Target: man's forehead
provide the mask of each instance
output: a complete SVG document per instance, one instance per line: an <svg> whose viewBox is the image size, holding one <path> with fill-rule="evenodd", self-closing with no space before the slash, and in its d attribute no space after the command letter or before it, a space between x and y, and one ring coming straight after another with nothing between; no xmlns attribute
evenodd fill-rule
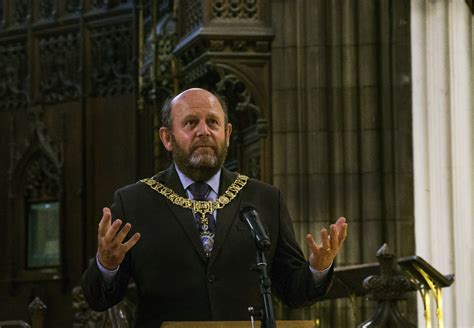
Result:
<svg viewBox="0 0 474 328"><path fill-rule="evenodd" d="M215 106L216 101L215 98L214 98L208 97L210 98L203 99L199 98L187 99L179 98L181 99L175 99L173 102L173 107L186 108L194 108L211 107Z"/></svg>
<svg viewBox="0 0 474 328"><path fill-rule="evenodd" d="M184 92L175 97L172 102L172 107L178 109L201 109L205 108L210 109L218 109L222 110L220 103L217 99L213 94L201 89L192 89Z"/></svg>

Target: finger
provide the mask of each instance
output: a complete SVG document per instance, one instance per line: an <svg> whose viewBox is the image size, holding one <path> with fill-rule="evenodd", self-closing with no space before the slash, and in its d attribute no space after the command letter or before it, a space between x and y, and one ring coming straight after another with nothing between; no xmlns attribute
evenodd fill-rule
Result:
<svg viewBox="0 0 474 328"><path fill-rule="evenodd" d="M342 226L342 225L346 224L346 218L344 217L339 217L335 224L338 226Z"/></svg>
<svg viewBox="0 0 474 328"><path fill-rule="evenodd" d="M126 223L120 231L116 234L115 238L115 242L120 243L122 243L125 238L130 230L131 229L131 225L130 223Z"/></svg>
<svg viewBox="0 0 474 328"><path fill-rule="evenodd" d="M338 230L335 224L331 224L333 225L330 225L330 246L332 250L337 250L339 246L338 243L339 241Z"/></svg>
<svg viewBox="0 0 474 328"><path fill-rule="evenodd" d="M347 235L347 231L348 227L347 223L343 223L345 224L339 229L339 244L342 245Z"/></svg>
<svg viewBox="0 0 474 328"><path fill-rule="evenodd" d="M104 237L104 240L109 243L113 241L119 230L121 225L122 225L122 221L119 219L118 219L114 221L108 229Z"/></svg>
<svg viewBox="0 0 474 328"><path fill-rule="evenodd" d="M322 229L321 230L321 239L322 247L325 249L329 249L330 247L330 243L327 230L324 228Z"/></svg>
<svg viewBox="0 0 474 328"><path fill-rule="evenodd" d="M129 251L131 248L135 246L135 245L141 237L141 234L139 233L135 233L126 243L122 244L122 247L125 253Z"/></svg>
<svg viewBox="0 0 474 328"><path fill-rule="evenodd" d="M104 209L103 207L103 214L101 219L99 223L98 233L100 237L104 237L107 231L107 230L111 223L111 213L109 208L105 207Z"/></svg>
<svg viewBox="0 0 474 328"><path fill-rule="evenodd" d="M314 240L312 235L311 234L307 234L306 237L306 241L308 246L312 252L313 253L317 253L319 251L319 247L318 246Z"/></svg>

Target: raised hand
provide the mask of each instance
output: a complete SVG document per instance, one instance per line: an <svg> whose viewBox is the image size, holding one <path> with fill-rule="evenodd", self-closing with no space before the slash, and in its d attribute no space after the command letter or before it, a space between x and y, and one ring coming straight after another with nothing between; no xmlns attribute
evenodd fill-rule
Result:
<svg viewBox="0 0 474 328"><path fill-rule="evenodd" d="M320 231L321 237L321 244L317 245L311 234L306 234L306 240L311 252L309 259L310 267L319 271L323 271L329 267L340 250L347 235L347 228L348 226L344 217L340 217L335 224L331 224L329 235L326 229L324 228Z"/></svg>
<svg viewBox="0 0 474 328"><path fill-rule="evenodd" d="M105 207L103 210L103 215L99 223L98 232L98 257L100 264L109 270L114 270L120 265L124 258L126 253L137 243L141 236L139 233L135 233L127 242L123 242L131 228L131 224L127 223L120 229L122 222L119 218L112 223L111 222L111 212L109 208Z"/></svg>

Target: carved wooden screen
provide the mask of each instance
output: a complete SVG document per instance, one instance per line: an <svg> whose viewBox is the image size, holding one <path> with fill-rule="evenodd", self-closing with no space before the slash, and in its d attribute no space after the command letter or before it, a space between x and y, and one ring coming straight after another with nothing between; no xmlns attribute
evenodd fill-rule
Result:
<svg viewBox="0 0 474 328"><path fill-rule="evenodd" d="M62 212L63 204L63 145L52 142L41 122L44 111L39 107L32 109L31 129L25 145L12 144L13 155L11 159L8 185L11 210L6 226L15 241L15 247L10 249L11 262L8 273L11 278L20 281L27 281L32 279L53 280L60 278L64 271L63 253L64 247L64 217ZM11 133L14 134L17 123L13 119L11 126Z"/></svg>
<svg viewBox="0 0 474 328"><path fill-rule="evenodd" d="M135 68L135 0L41 0L0 0L0 171L5 173L0 176L0 224L5 228L0 230L0 303L10 305L0 309L0 320L17 319L28 320L28 306L33 296L40 296L48 306L47 327L71 327L73 314L71 289L80 283L81 276L90 259L96 253L97 229L101 208L111 204L114 189L136 180L138 158L136 121Z"/></svg>

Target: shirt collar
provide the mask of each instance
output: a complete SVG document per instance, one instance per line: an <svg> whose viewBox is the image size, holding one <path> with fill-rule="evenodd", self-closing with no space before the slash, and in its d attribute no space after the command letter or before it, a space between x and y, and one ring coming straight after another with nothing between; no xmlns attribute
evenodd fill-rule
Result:
<svg viewBox="0 0 474 328"><path fill-rule="evenodd" d="M219 190L219 186L221 173L221 169L219 169L217 173L209 179L205 181L204 182L208 184L211 188L214 193L218 195ZM174 164L178 175L184 189L187 191L187 189L191 184L195 182L184 174L177 166L178 165Z"/></svg>

